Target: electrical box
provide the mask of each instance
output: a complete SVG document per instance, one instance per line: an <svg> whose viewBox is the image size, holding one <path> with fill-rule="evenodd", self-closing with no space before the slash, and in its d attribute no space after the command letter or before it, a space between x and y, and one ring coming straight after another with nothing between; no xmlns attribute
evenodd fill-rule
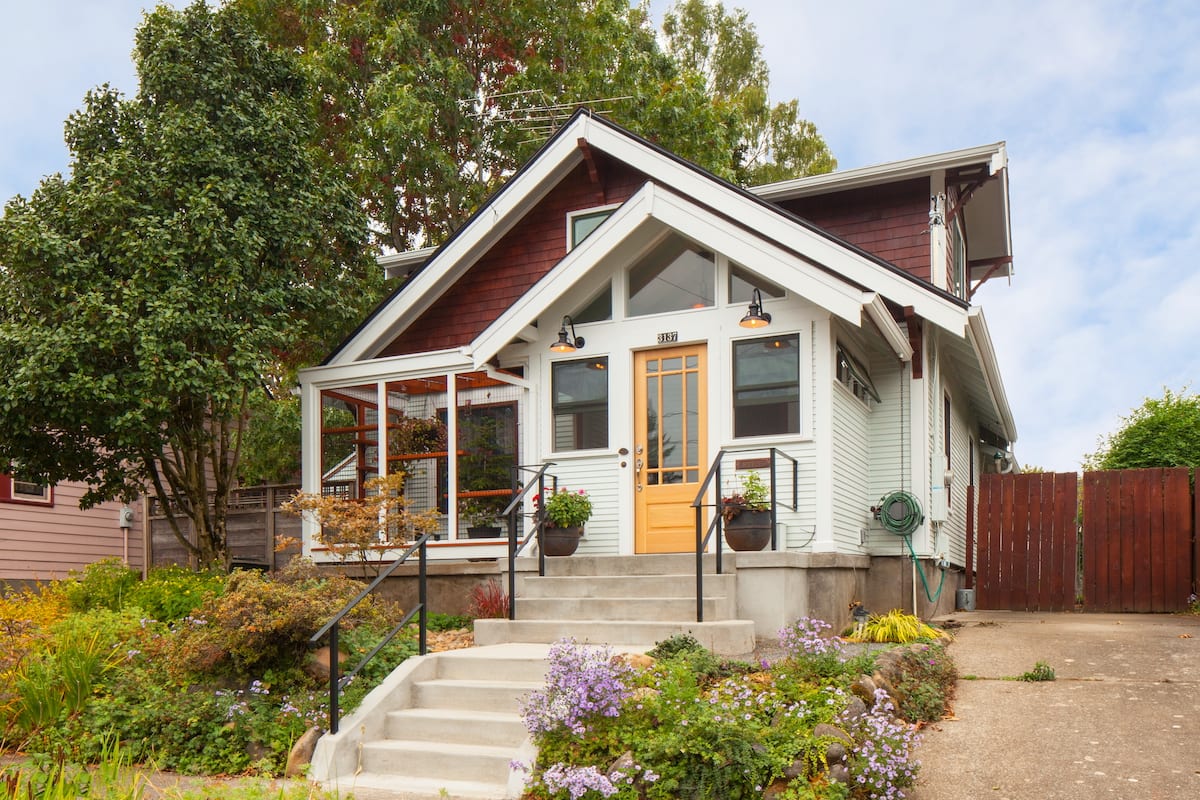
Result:
<svg viewBox="0 0 1200 800"><path fill-rule="evenodd" d="M128 506L123 506L119 512L119 528L128 529L133 527L134 517L134 510Z"/></svg>
<svg viewBox="0 0 1200 800"><path fill-rule="evenodd" d="M931 522L943 522L947 520L949 488L948 486L935 484L932 488L929 518Z"/></svg>

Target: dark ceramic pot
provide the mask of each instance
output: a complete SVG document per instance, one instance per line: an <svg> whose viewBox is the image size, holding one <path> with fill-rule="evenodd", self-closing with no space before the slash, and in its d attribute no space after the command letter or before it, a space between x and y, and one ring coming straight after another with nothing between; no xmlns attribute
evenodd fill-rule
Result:
<svg viewBox="0 0 1200 800"><path fill-rule="evenodd" d="M543 531L543 546L546 556L568 556L575 553L583 533L583 526L561 527L554 527L547 525Z"/></svg>
<svg viewBox="0 0 1200 800"><path fill-rule="evenodd" d="M724 528L725 541L734 551L756 551L763 550L770 542L771 538L770 511L750 511L742 510L731 520L726 522Z"/></svg>

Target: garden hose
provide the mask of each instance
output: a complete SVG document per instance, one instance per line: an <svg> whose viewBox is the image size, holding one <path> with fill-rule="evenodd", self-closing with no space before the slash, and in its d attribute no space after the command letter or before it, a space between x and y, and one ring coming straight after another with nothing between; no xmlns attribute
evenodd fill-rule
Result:
<svg viewBox="0 0 1200 800"><path fill-rule="evenodd" d="M879 519L882 526L891 533L903 536L908 536L920 525L924 518L918 500L910 493L903 491L895 491L883 497L878 506Z"/></svg>
<svg viewBox="0 0 1200 800"><path fill-rule="evenodd" d="M936 604L942 593L947 570L941 568L941 577L935 594L931 595L929 585L925 576L924 570L920 568L917 556L911 544L911 538L907 534L903 537L913 561L918 567L915 571L920 577L927 600L931 603Z"/></svg>

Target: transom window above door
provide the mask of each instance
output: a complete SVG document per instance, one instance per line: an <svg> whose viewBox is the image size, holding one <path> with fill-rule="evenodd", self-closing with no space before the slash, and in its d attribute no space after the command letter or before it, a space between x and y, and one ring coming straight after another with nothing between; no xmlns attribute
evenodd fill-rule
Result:
<svg viewBox="0 0 1200 800"><path fill-rule="evenodd" d="M668 312L711 307L715 304L716 265L714 254L672 233L632 267L628 274L628 290L627 315L632 317Z"/></svg>

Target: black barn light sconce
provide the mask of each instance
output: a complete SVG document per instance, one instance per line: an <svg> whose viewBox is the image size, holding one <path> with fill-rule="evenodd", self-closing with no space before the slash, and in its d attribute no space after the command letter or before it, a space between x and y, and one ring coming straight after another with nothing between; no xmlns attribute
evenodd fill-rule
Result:
<svg viewBox="0 0 1200 800"><path fill-rule="evenodd" d="M569 353L583 348L585 341L583 338L576 335L572 319L569 315L564 315L558 335L558 340L549 347L551 351L559 353ZM570 334L568 334L568 326L570 329Z"/></svg>
<svg viewBox="0 0 1200 800"><path fill-rule="evenodd" d="M770 324L772 319L771 315L762 309L762 298L759 288L754 288L752 297L747 314L743 317L739 323L741 327L753 329L766 327Z"/></svg>

